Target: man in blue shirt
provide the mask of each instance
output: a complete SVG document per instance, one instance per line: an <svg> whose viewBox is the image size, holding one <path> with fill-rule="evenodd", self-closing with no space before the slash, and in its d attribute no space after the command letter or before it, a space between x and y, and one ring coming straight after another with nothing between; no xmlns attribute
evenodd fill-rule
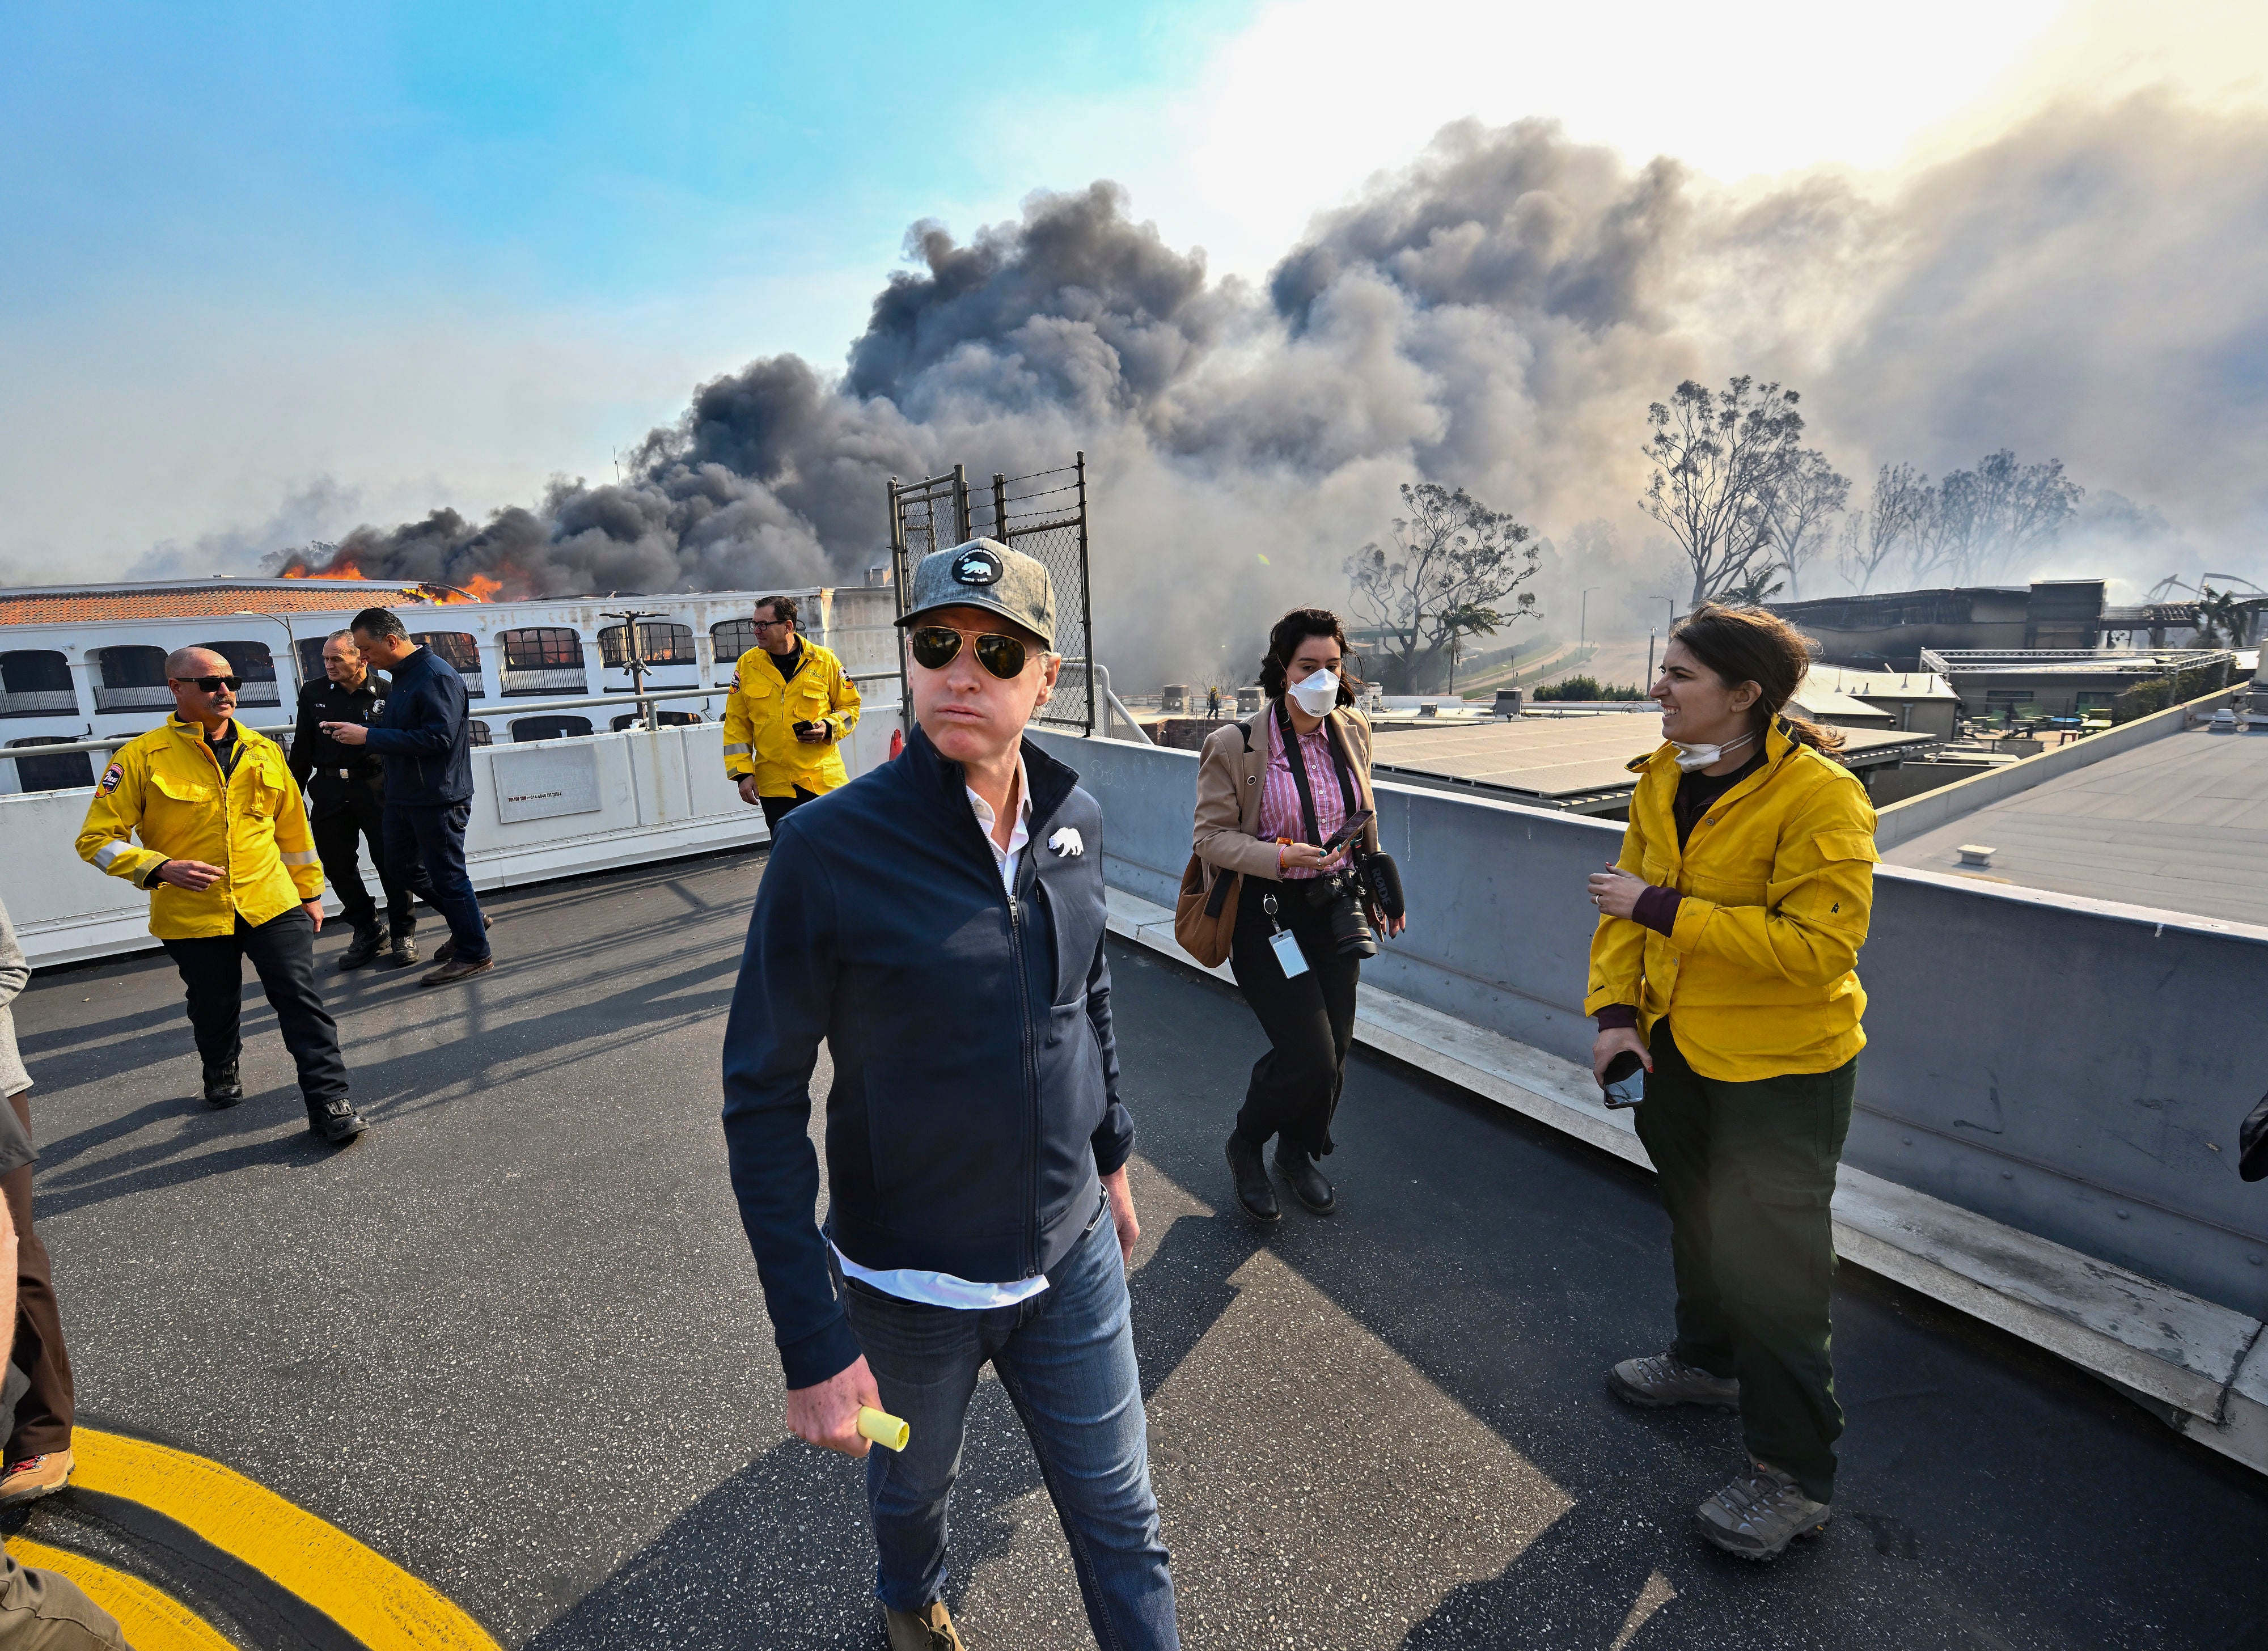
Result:
<svg viewBox="0 0 2268 1651"><path fill-rule="evenodd" d="M386 804L382 831L389 868L396 882L412 885L420 861L431 891L427 896L448 924L452 937L434 954L439 966L419 978L422 987L450 984L493 969L484 918L467 870L464 843L473 792L468 690L456 670L431 649L411 642L399 616L385 608L370 608L355 615L351 636L366 665L390 674L382 716L374 726L325 721L320 730L345 747L364 746L385 759Z"/></svg>
<svg viewBox="0 0 2268 1651"><path fill-rule="evenodd" d="M980 540L924 557L911 580L909 683L917 725L898 758L782 817L760 887L724 1044L725 1124L732 1175L787 1377L787 1428L809 1442L864 1458L891 1651L964 1651L943 1600L947 1501L959 1465L967 1410L983 1365L991 1363L1032 1439L1066 1535L1097 1643L1137 1651L1178 1647L1174 1590L1152 1489L1124 1269L1139 1234L1126 1174L1134 1128L1121 1100L1111 1021L1100 807L1071 771L1021 736L1057 678L1051 585L1042 564L1002 544ZM810 1081L822 1037L835 1063L826 1129L830 1205L824 1232L814 1221L819 1169L808 1137ZM856 1424L862 1404L902 1416L911 1431L902 1451L871 1453Z"/></svg>

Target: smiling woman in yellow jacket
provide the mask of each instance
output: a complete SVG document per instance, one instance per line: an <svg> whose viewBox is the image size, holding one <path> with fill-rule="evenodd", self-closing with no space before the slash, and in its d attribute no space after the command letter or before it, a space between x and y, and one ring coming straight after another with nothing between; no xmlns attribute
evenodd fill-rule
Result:
<svg viewBox="0 0 2268 1651"><path fill-rule="evenodd" d="M1703 1535L1732 1552L1764 1559L1828 1522L1841 1423L1830 1359L1830 1286L1834 1262L1829 1209L1852 1102L1866 998L1853 968L1869 925L1874 815L1861 784L1831 755L1842 736L1783 713L1809 664L1805 639L1770 613L1704 604L1678 627L1654 687L1668 744L1630 766L1639 774L1620 859L1588 881L1599 915L1585 1009L1597 1020L1594 1069L1601 1082L1633 1058L1647 1072L1637 1120L1671 1218L1678 1332L1668 1352L1617 1363L1608 1380L1617 1396L1643 1407L1694 1404L1740 1411L1751 1465L1698 1508Z"/></svg>

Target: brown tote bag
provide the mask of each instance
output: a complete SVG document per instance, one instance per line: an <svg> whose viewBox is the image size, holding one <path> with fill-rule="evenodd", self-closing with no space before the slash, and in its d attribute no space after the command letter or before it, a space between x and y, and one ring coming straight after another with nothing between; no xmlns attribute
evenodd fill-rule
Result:
<svg viewBox="0 0 2268 1651"><path fill-rule="evenodd" d="M1205 863L1193 852L1182 875L1176 903L1174 928L1176 942L1206 968L1219 967L1230 954L1238 908L1238 873L1223 868L1213 880L1210 894L1205 888Z"/></svg>

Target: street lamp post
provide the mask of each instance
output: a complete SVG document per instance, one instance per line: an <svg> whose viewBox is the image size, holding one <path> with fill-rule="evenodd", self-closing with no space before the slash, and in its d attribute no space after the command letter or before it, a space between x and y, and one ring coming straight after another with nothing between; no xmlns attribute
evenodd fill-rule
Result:
<svg viewBox="0 0 2268 1651"><path fill-rule="evenodd" d="M1579 645L1587 640L1587 596L1601 586L1584 587L1581 595L1579 623Z"/></svg>
<svg viewBox="0 0 2268 1651"><path fill-rule="evenodd" d="M1658 596L1651 600L1661 600L1668 605L1668 610L1662 635L1666 638L1670 626L1674 625L1675 603L1673 596ZM1647 671L1647 687L1651 687L1653 675L1653 649L1654 637L1649 633L1649 659Z"/></svg>

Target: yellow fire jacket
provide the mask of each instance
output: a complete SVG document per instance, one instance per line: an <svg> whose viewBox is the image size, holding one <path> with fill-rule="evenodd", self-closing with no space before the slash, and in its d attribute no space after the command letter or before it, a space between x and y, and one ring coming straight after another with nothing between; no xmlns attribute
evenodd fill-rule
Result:
<svg viewBox="0 0 2268 1651"><path fill-rule="evenodd" d="M151 932L163 940L232 934L238 917L256 926L320 894L324 881L303 802L283 750L275 741L238 723L240 752L232 776L225 778L198 726L172 718L123 748L100 778L76 846L83 859L106 873L151 889ZM192 859L223 867L225 874L201 893L149 880L166 859Z"/></svg>
<svg viewBox="0 0 2268 1651"><path fill-rule="evenodd" d="M1618 1003L1637 1006L1642 1038L1660 1018L1672 1018L1678 1047L1702 1076L1734 1082L1829 1071L1851 1059L1866 1043L1861 1021L1867 999L1853 967L1869 929L1875 816L1860 782L1845 767L1792 739L1781 722L1766 730L1766 761L1697 822L1681 851L1671 809L1680 776L1670 744L1628 765L1639 774L1618 866L1651 884L1675 887L1683 897L1669 936L1626 918L1602 917L1592 943L1586 1014Z"/></svg>
<svg viewBox="0 0 2268 1651"><path fill-rule="evenodd" d="M805 638L802 659L792 678L784 680L768 652L759 647L748 650L738 660L724 719L723 737L726 774L735 780L754 773L761 796L792 796L798 788L820 794L848 783L849 775L836 746L856 727L863 702L832 652ZM832 731L827 744L806 744L798 740L792 724L823 719Z"/></svg>

